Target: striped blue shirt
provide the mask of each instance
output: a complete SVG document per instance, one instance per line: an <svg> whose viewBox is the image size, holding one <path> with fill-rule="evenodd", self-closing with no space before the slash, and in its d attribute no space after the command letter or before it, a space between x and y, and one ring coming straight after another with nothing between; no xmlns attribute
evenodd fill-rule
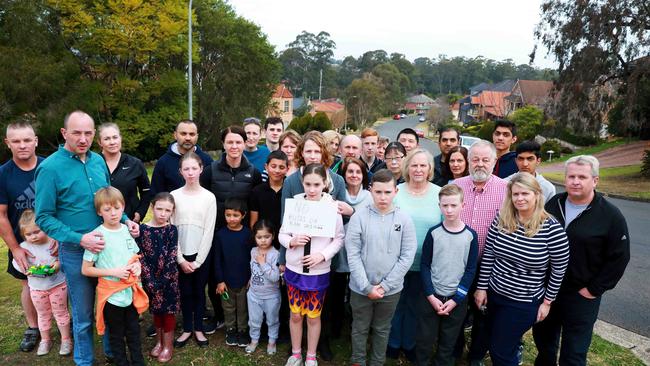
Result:
<svg viewBox="0 0 650 366"><path fill-rule="evenodd" d="M489 288L499 294L516 301L529 302L543 297L550 301L554 301L567 268L569 257L569 246L567 237L561 225L554 218L548 218L534 237L526 237L524 227L520 225L514 233L500 232L498 228L498 215L492 223L487 235L485 247L480 268L480 273L477 288L484 290Z"/></svg>

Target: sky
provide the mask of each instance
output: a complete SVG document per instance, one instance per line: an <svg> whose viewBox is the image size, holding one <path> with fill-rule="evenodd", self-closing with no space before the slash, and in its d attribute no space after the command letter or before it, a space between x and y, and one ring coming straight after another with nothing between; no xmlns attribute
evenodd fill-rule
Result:
<svg viewBox="0 0 650 366"><path fill-rule="evenodd" d="M540 5L543 0L456 0L452 1L430 0L330 0L326 1L294 0L229 0L237 14L259 25L277 51L281 51L304 30L316 34L322 31L328 32L336 43L335 58L341 59L349 55L357 57L370 50L384 49L388 54L395 52L402 53L411 61L419 57L436 57L442 54L452 57L456 56L475 57L480 55L498 61L510 58L517 64L528 63L530 54L535 44L534 29L540 18ZM546 56L546 49L539 45L534 67L555 67L555 63Z"/></svg>

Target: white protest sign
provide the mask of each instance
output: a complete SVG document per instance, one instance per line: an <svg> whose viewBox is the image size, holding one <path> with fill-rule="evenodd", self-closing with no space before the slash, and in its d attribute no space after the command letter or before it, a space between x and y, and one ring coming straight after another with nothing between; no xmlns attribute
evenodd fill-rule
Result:
<svg viewBox="0 0 650 366"><path fill-rule="evenodd" d="M335 236L337 213L337 203L329 201L313 201L293 199L286 199L283 219L282 223L283 231L291 233L333 238Z"/></svg>

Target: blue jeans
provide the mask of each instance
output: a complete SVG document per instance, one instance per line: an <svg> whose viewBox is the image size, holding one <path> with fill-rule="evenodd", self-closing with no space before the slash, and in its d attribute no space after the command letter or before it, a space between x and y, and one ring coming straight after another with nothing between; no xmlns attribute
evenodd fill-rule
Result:
<svg viewBox="0 0 650 366"><path fill-rule="evenodd" d="M490 329L490 333L489 350L492 364L496 366L518 366L517 352L521 338L535 323L539 307L542 300L538 299L528 302L516 301L488 289L488 321Z"/></svg>
<svg viewBox="0 0 650 366"><path fill-rule="evenodd" d="M72 311L74 342L74 361L77 366L89 366L93 364L94 360L93 320L94 314L96 279L87 277L81 274L81 268L84 250L80 245L73 243L61 243L59 250L59 257L61 268L66 278ZM110 349L108 338L108 332L106 332L103 339L104 353L109 356L112 356Z"/></svg>
<svg viewBox="0 0 650 366"><path fill-rule="evenodd" d="M416 334L418 319L418 306L420 298L424 296L422 292L422 285L419 271L408 271L404 279L404 286L391 323L391 329L388 342L388 346L396 349L413 350L416 346Z"/></svg>

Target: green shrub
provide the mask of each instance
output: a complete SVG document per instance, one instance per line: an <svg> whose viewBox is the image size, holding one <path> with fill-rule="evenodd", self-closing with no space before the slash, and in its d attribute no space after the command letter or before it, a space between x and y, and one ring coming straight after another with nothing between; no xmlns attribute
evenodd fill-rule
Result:
<svg viewBox="0 0 650 366"><path fill-rule="evenodd" d="M471 126L465 127L461 129L461 134L465 134L469 135L476 136L481 127L481 125L473 125Z"/></svg>
<svg viewBox="0 0 650 366"><path fill-rule="evenodd" d="M589 146L596 145L601 142L601 139L595 136L580 135L576 135L567 129L565 128L559 132L558 138L562 140L578 146Z"/></svg>
<svg viewBox="0 0 650 366"><path fill-rule="evenodd" d="M494 129L494 122L488 120L488 121L483 122L480 126L481 126L476 135L480 138L488 141L492 141L492 136Z"/></svg>
<svg viewBox="0 0 650 366"><path fill-rule="evenodd" d="M645 150L643 159L642 160L641 172L642 176L646 178L650 178L650 150Z"/></svg>
<svg viewBox="0 0 650 366"><path fill-rule="evenodd" d="M562 148L559 142L554 140L548 140L543 144L541 146L542 156L542 160L545 160L544 161L548 160L548 151L553 151L553 158L559 158L561 155Z"/></svg>

